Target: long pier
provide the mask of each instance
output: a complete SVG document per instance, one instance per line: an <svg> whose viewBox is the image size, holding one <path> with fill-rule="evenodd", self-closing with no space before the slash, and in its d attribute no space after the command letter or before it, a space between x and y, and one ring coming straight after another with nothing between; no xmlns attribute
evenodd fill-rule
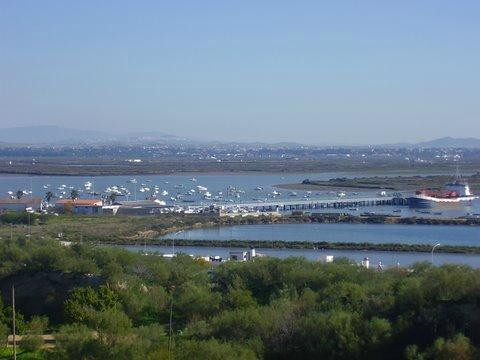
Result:
<svg viewBox="0 0 480 360"><path fill-rule="evenodd" d="M408 205L407 199L402 197L373 197L369 198L316 199L298 200L283 200L268 202L241 203L220 205L218 207L224 210L239 209L246 209L254 211L266 212L271 211L284 211L307 210L334 208L364 207L371 206L393 205L402 206Z"/></svg>

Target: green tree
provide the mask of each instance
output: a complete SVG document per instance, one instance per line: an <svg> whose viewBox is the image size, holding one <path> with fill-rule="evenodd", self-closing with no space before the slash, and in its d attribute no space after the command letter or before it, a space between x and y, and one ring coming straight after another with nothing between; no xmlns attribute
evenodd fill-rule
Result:
<svg viewBox="0 0 480 360"><path fill-rule="evenodd" d="M405 360L424 360L424 356L423 355L419 350L418 346L416 345L408 345L405 350L404 355L405 353Z"/></svg>
<svg viewBox="0 0 480 360"><path fill-rule="evenodd" d="M119 305L118 297L108 285L101 285L97 291L91 287L81 287L74 290L66 301L64 307L67 318L74 322L85 323L89 321L95 312L103 312L112 309L117 308Z"/></svg>
<svg viewBox="0 0 480 360"><path fill-rule="evenodd" d="M232 308L236 308L251 307L257 306L257 301L252 295L252 293L248 289L236 288L231 287L226 295L226 299L225 300L228 306Z"/></svg>
<svg viewBox="0 0 480 360"><path fill-rule="evenodd" d="M334 283L327 287L322 293L322 301L325 308L333 308L337 307L354 311L362 311L367 300L367 294L365 288L358 284L347 282L340 282L338 283Z"/></svg>
<svg viewBox="0 0 480 360"><path fill-rule="evenodd" d="M45 331L48 326L48 317L34 316L26 326L26 334L24 335L20 344L22 348L28 351L32 352L39 349L44 345L44 341L42 337Z"/></svg>
<svg viewBox="0 0 480 360"><path fill-rule="evenodd" d="M2 322L0 322L0 346L5 345L6 347L7 342L7 338L10 333L9 328L9 326Z"/></svg>
<svg viewBox="0 0 480 360"><path fill-rule="evenodd" d="M110 308L103 311L92 311L89 315L90 326L94 328L98 333L99 339L108 346L113 346L116 342L121 341L123 337L127 336L128 332L132 327L132 323L129 317L122 311L116 308Z"/></svg>
<svg viewBox="0 0 480 360"><path fill-rule="evenodd" d="M79 195L78 190L74 189L72 189L70 193L70 197L72 200L76 200L77 199Z"/></svg>
<svg viewBox="0 0 480 360"><path fill-rule="evenodd" d="M59 328L59 332L55 334L56 341L56 345L49 354L49 358L53 360L74 359L85 359L90 358L91 354L92 346L95 340L93 331L85 325L75 324L71 325L65 325Z"/></svg>
<svg viewBox="0 0 480 360"><path fill-rule="evenodd" d="M188 321L203 319L207 318L217 313L220 307L221 299L221 294L211 291L210 287L192 283L187 281L179 290L180 291L174 293L174 308L178 317L184 318Z"/></svg>
<svg viewBox="0 0 480 360"><path fill-rule="evenodd" d="M179 345L175 353L176 357L174 358L181 360L188 360L192 359L203 360L252 360L257 359L255 353L240 344L236 345L228 342L220 342L214 339L204 341L190 340L184 341Z"/></svg>
<svg viewBox="0 0 480 360"><path fill-rule="evenodd" d="M433 359L440 360L469 360L474 358L475 352L473 347L469 339L462 334L457 334L454 338L447 340L440 338L436 340L430 352Z"/></svg>
<svg viewBox="0 0 480 360"><path fill-rule="evenodd" d="M233 339L242 342L246 342L248 339L265 337L271 327L270 315L265 312L266 308L258 308L251 308L237 309L221 313L220 315L212 319L211 325L212 327L212 334L217 338L226 341Z"/></svg>
<svg viewBox="0 0 480 360"><path fill-rule="evenodd" d="M297 328L292 336L292 342L287 354L292 358L319 358L342 359L357 359L361 357L362 349L362 340L359 329L361 321L358 315L343 311L333 311L325 313L313 313L306 316L300 321Z"/></svg>
<svg viewBox="0 0 480 360"><path fill-rule="evenodd" d="M392 327L389 320L375 317L367 321L363 321L364 328L360 335L362 339L364 356L366 358L382 359L386 351L388 350L391 343L392 331Z"/></svg>
<svg viewBox="0 0 480 360"><path fill-rule="evenodd" d="M16 329L17 333L21 335L24 334L27 329L27 323L23 314L19 312L19 311L17 307L15 313L16 325ZM9 329L9 333L12 333L12 321L11 321L13 313L13 310L11 306L6 306L8 307L3 308L3 313L2 315L3 323L8 325Z"/></svg>

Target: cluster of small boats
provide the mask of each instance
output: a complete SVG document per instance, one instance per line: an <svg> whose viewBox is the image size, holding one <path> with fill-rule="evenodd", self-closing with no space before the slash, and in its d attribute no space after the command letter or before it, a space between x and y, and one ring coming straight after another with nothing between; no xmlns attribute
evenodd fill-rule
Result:
<svg viewBox="0 0 480 360"><path fill-rule="evenodd" d="M11 199L14 199L18 197L18 192L8 191L7 192L7 193ZM18 190L21 192L21 196L27 196L32 194L32 191L30 190Z"/></svg>
<svg viewBox="0 0 480 360"><path fill-rule="evenodd" d="M247 187L241 188L237 186L231 185L222 190L209 190L207 186L191 184L198 182L197 178L193 177L185 181L180 183L169 185L169 181L163 181L164 186L153 184L151 180L145 180L141 182L134 178L126 180L123 184L114 184L106 186L103 190L95 190L95 185L93 181L86 181L79 187L63 184L56 186L49 184L43 185L43 189L54 197L60 199L70 197L73 190L76 191L79 197L102 197L112 199L112 194L116 197L126 197L127 200L141 198L146 199L157 198L161 198L172 203L196 203L200 205L211 203L233 203L245 201L264 202L268 202L278 198L288 198L301 196L307 200L313 197L327 196L331 195L340 198L347 196L345 192L340 191L336 192L321 193L317 192L314 194L310 191L304 191L300 194L295 191L290 191L283 193L275 189L269 189L264 186L255 186L249 189ZM12 197L19 195L9 190L8 195ZM23 194L29 195L33 192L24 189ZM357 195L357 193L352 193L352 195Z"/></svg>

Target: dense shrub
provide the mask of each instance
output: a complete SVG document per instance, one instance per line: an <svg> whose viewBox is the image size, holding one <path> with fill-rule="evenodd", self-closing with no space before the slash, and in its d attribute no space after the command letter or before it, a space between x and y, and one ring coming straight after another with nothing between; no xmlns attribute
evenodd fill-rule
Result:
<svg viewBox="0 0 480 360"><path fill-rule="evenodd" d="M63 246L51 239L22 239L5 240L0 243L0 287L17 280L19 297L28 293L30 288L19 283L22 275L30 271L36 274L53 272L71 276L64 279L87 278L96 280L96 284L73 286L61 306L61 314L46 312L48 316L56 321L52 326L57 335L57 346L43 355L53 359L76 358L101 359L156 359L167 358L225 359L234 358L299 359L318 358L341 359L470 359L480 355L480 271L465 266L449 265L434 267L426 263L415 264L411 269L393 269L382 272L364 269L344 259L328 264L297 258L279 259L261 258L248 262L223 264L212 268L206 263L181 254L169 261L158 255L145 256L120 249L81 245ZM24 317L21 313L31 314L32 303L23 302L18 304L17 325L19 333L27 334L26 348L33 350L39 347L38 335L46 330L46 320ZM5 306L0 304L0 331L6 333L11 324L11 311L9 292L4 297ZM36 300L46 304L54 299L46 297Z"/></svg>

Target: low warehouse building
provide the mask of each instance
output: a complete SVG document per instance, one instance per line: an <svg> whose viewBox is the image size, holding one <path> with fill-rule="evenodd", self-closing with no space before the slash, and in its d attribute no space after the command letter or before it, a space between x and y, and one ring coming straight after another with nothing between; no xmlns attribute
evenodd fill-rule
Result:
<svg viewBox="0 0 480 360"><path fill-rule="evenodd" d="M103 201L99 199L74 199L76 200L68 199L59 199L55 204L55 209L61 212L66 213L70 213L82 215L96 215L104 213L102 207L103 205Z"/></svg>
<svg viewBox="0 0 480 360"><path fill-rule="evenodd" d="M31 198L11 199L0 199L0 211L34 211L38 212L43 210L43 202L42 198Z"/></svg>
<svg viewBox="0 0 480 360"><path fill-rule="evenodd" d="M165 201L154 199L146 199L148 200L125 201L118 201L113 204L119 207L115 213L119 214L128 215L148 215L161 213L164 209L168 208L166 205Z"/></svg>

